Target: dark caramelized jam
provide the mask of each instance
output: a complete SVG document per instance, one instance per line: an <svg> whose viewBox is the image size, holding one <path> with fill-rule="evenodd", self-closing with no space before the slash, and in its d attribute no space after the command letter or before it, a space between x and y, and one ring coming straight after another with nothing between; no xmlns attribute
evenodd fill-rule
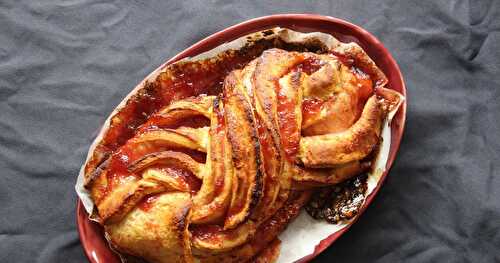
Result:
<svg viewBox="0 0 500 263"><path fill-rule="evenodd" d="M335 224L339 222L351 219L358 214L365 200L365 196L367 188L367 175L363 174L338 185L324 188L315 192L313 196L305 208L309 215L316 219L323 219L330 223Z"/></svg>
<svg viewBox="0 0 500 263"><path fill-rule="evenodd" d="M169 148L169 150L180 152L184 153L188 155L196 161L200 163L205 163L206 161L206 153L184 148Z"/></svg>

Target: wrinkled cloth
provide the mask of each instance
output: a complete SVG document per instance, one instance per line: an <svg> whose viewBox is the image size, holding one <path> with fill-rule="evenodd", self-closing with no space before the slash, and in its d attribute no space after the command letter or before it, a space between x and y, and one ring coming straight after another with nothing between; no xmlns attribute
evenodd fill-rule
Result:
<svg viewBox="0 0 500 263"><path fill-rule="evenodd" d="M398 156L383 187L369 208L347 232L313 262L500 262L500 1L493 1L313 1L260 2L198 1L28 1L2 0L0 6L0 187L0 262L86 262L76 228L74 183L89 146L106 117L130 90L150 72L169 58L206 36L241 21L260 16L278 13L317 13L341 18L361 26L379 38L392 54L400 66L408 89L408 109L406 129Z"/></svg>

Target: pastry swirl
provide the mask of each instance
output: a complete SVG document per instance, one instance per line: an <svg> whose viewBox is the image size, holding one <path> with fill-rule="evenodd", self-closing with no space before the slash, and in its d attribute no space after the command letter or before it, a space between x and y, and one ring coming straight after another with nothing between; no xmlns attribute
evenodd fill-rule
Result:
<svg viewBox="0 0 500 263"><path fill-rule="evenodd" d="M201 95L175 101L159 110L137 129L133 137L111 154L106 162L97 167L87 186L97 207L98 216L112 245L120 252L143 258L151 262L191 262L196 259L202 262L243 262L254 258L269 244L279 245L275 238L297 214L315 187L334 185L361 173L369 169L373 152L381 140L382 123L391 107L398 104L398 93L383 87L386 81L381 72L363 52L351 46L350 54L360 57L364 70L355 67L341 54L332 52L324 54L305 52L291 52L275 48L266 50L242 68L229 72L224 80L222 93L215 95Z"/></svg>

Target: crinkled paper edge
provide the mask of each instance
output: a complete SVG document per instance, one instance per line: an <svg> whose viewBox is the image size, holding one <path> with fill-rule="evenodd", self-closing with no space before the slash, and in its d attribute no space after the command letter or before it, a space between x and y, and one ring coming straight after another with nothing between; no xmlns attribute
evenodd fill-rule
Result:
<svg viewBox="0 0 500 263"><path fill-rule="evenodd" d="M349 221L337 224L331 224L311 218L306 212L302 210L298 217L295 219L279 237L282 241L281 252L277 262L293 262L313 253L316 246L323 240L338 231L348 226L354 218ZM132 95L137 93L144 85L148 81L154 81L158 75L163 71L164 64L155 70L150 74L127 95L109 116L104 123L98 135L94 140L89 149L86 160L80 170L75 187L76 192L88 214L93 215L94 204L89 192L84 186L84 171L85 165L90 159L95 148L102 139L110 124L111 117L113 116L123 108ZM380 150L376 158L375 170L368 175L368 188L365 196L370 195L378 184L382 174L384 173L389 154L391 138L390 122L399 108L404 99L401 95L400 104L391 111L384 123L384 127L382 131L382 141ZM270 30L274 32L273 37L277 34L283 41L290 43L304 43L310 39L319 40L331 50L340 43L337 39L328 34L319 32L307 33L303 33L284 28L277 27ZM217 56L220 53L231 49L237 50L243 47L250 41L268 37L259 32L243 36L235 40L223 44L209 51L200 54L196 56L182 59L176 63L191 61L196 61Z"/></svg>

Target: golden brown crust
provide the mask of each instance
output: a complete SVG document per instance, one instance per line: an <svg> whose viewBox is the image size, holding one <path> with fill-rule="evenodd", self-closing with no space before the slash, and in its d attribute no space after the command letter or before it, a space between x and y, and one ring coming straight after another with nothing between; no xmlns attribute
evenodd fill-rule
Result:
<svg viewBox="0 0 500 263"><path fill-rule="evenodd" d="M270 132L274 145L280 150L280 139L277 106L277 96L276 91L279 84L279 79L283 76L287 74L294 65L304 59L296 53L288 52L278 49L269 49L271 50L266 50L258 60L252 78L254 89L254 95L256 99L256 109L263 121L263 123Z"/></svg>
<svg viewBox="0 0 500 263"><path fill-rule="evenodd" d="M372 96L368 101L359 120L350 128L344 132L306 137L301 140L298 158L305 167L318 168L330 167L362 159L371 153L380 140L380 134L383 118L385 117L379 101L377 100L376 96Z"/></svg>
<svg viewBox="0 0 500 263"><path fill-rule="evenodd" d="M197 97L193 97L178 101L175 101L171 104L158 112L159 115L163 116L167 116L171 114L178 114L183 113L188 115L180 116L177 118L182 119L189 117L189 113L194 112L202 115L210 119L210 108L212 107L213 101L216 98L213 96L199 96ZM175 123L176 120L172 120L172 123Z"/></svg>
<svg viewBox="0 0 500 263"><path fill-rule="evenodd" d="M128 168L129 172L136 173L141 171L148 167L159 164L170 166L174 165L183 167L184 169L188 170L200 178L202 169L202 164L198 163L187 154L179 152L173 151L162 151L145 155L140 159L131 164Z"/></svg>
<svg viewBox="0 0 500 263"><path fill-rule="evenodd" d="M379 69L375 63L366 53L360 46L354 43L348 43L339 45L334 48L332 53L339 56L344 57L344 59L348 59L352 60L353 65L361 69L365 72L370 75L370 79L372 80L375 89L383 87L387 84L388 80L384 73Z"/></svg>
<svg viewBox="0 0 500 263"><path fill-rule="evenodd" d="M190 130L178 129L174 130L170 129L154 130L148 131L132 139L132 143L133 143L138 147L144 147L142 148L150 147L156 149L167 148L183 148L205 152L207 151L207 147L206 142L201 138L205 138L204 134L206 134L206 129L200 128L202 129Z"/></svg>
<svg viewBox="0 0 500 263"><path fill-rule="evenodd" d="M192 238L191 240L193 247L201 251L212 254L216 254L232 250L246 243L255 233L257 225L253 221L249 220L244 223L239 225L233 229L224 229L216 226L214 230L212 226L202 225L194 226L191 228Z"/></svg>
<svg viewBox="0 0 500 263"><path fill-rule="evenodd" d="M329 58L327 65L304 80L304 84L309 90L305 98L318 98L325 101L321 110L303 123L303 134L308 136L339 132L346 130L356 121L362 108L364 98L362 96L363 88L359 86L355 76L347 66L341 65L337 60ZM329 76L330 82L322 81L314 81L320 77L314 76L322 73L322 77ZM323 68L329 68L332 70L324 71ZM367 87L368 88L371 93L371 87Z"/></svg>
<svg viewBox="0 0 500 263"><path fill-rule="evenodd" d="M228 210L224 224L224 229L231 229L246 220L262 195L262 175L259 169L260 159L257 135L255 129L255 121L253 115L253 109L251 103L245 94L244 87L238 77L241 76L239 71L235 71L226 78L224 100L227 135L232 149L232 158L235 176L233 182L231 203Z"/></svg>
<svg viewBox="0 0 500 263"><path fill-rule="evenodd" d="M294 181L294 185L298 187L304 187L311 186L316 187L332 185L340 183L354 176L366 171L370 168L371 162L362 162L357 160L351 162L335 166L331 168L317 169L301 168L297 166L293 177Z"/></svg>
<svg viewBox="0 0 500 263"><path fill-rule="evenodd" d="M247 262L269 245L286 227L299 213L301 208L309 199L311 195L311 191L303 191L301 192L294 192L289 199L284 204L273 216L262 223L256 231L253 239L229 253L217 255L198 255L199 260L204 263L233 262Z"/></svg>
<svg viewBox="0 0 500 263"><path fill-rule="evenodd" d="M115 248L128 254L144 258L151 262L165 263L170 262L188 262L192 260L189 258L190 252L190 246L187 220L191 205L189 194L178 192L162 193L154 200L149 209L138 207L134 208L130 213L119 222L105 225L105 229L111 242Z"/></svg>
<svg viewBox="0 0 500 263"><path fill-rule="evenodd" d="M254 263L272 263L277 262L280 253L281 241L277 238L276 238L254 258L251 262Z"/></svg>
<svg viewBox="0 0 500 263"><path fill-rule="evenodd" d="M234 174L232 165L231 150L226 136L224 119L220 117L223 113L223 103L218 98L214 101L213 110L214 114L212 114L208 149L207 154L207 164L203 176L203 182L200 190L193 198L193 211L191 217L192 223L199 224L214 223L222 219L230 203L232 184Z"/></svg>

